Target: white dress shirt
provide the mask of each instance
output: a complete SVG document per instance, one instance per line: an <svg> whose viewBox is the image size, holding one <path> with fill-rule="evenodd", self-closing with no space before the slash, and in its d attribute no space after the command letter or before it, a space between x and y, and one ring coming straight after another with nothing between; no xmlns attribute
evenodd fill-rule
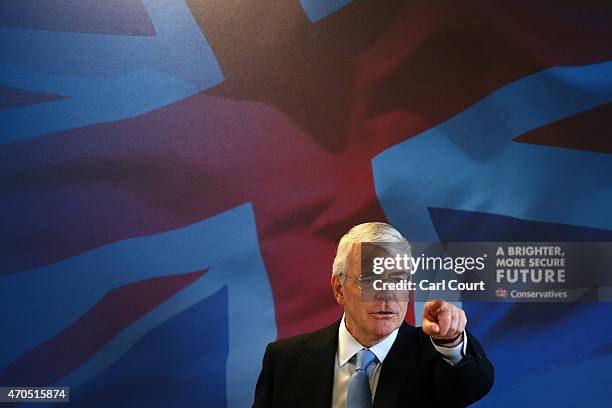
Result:
<svg viewBox="0 0 612 408"><path fill-rule="evenodd" d="M335 360L332 402L332 408L345 408L346 404L348 385L350 379L355 369L355 356L360 349L367 348L362 345L350 334L346 328L344 314L339 327L337 351ZM374 398L382 365L396 338L399 329L396 329L384 339L368 349L376 356L377 361L369 366L368 371L369 381L372 394L372 398ZM438 346L432 343L437 351L441 353L449 364L455 364L460 361L465 353L467 338L464 333L463 342L452 348Z"/></svg>

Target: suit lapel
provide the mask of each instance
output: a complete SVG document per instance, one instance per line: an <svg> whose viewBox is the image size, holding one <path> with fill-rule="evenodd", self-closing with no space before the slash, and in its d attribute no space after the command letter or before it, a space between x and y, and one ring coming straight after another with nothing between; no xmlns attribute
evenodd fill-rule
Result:
<svg viewBox="0 0 612 408"><path fill-rule="evenodd" d="M321 332L309 339L308 344L310 352L300 357L298 364L299 382L300 389L297 401L300 407L331 407L335 358L337 348L339 320L337 322L325 329Z"/></svg>
<svg viewBox="0 0 612 408"><path fill-rule="evenodd" d="M420 330L404 322L400 328L396 339L393 345L383 363L377 386L373 407L375 408L390 407L396 406L402 391L417 367L419 357L420 349L418 334Z"/></svg>

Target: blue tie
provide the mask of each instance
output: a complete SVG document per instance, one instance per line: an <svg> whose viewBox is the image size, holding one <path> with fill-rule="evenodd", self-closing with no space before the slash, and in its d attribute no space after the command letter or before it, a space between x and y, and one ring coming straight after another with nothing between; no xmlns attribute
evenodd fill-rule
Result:
<svg viewBox="0 0 612 408"><path fill-rule="evenodd" d="M347 408L372 408L372 398L367 371L369 366L376 360L376 356L371 351L366 349L362 349L357 353L356 364L356 370L352 375L348 384L347 401Z"/></svg>

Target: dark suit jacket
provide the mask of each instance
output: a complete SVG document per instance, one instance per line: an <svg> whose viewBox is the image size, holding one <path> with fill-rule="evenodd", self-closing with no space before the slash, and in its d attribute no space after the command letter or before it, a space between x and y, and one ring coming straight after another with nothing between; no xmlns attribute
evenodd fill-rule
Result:
<svg viewBox="0 0 612 408"><path fill-rule="evenodd" d="M374 408L401 407L459 407L468 405L482 398L491 389L494 379L493 368L477 340L468 332L467 356L456 366L449 365L434 348L429 338L421 329L403 323L399 330L397 337L382 365L374 401ZM270 343L265 352L262 369L257 383L253 408L273 407L307 407L312 408L331 407L335 360L338 338L339 320L329 327L310 333Z"/></svg>

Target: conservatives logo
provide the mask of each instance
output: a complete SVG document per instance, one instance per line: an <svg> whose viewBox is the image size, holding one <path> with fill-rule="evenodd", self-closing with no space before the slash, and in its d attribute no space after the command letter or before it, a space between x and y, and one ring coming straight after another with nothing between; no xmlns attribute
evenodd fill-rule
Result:
<svg viewBox="0 0 612 408"><path fill-rule="evenodd" d="M496 296L502 298L506 298L508 295L508 293L506 289L504 288L498 288L496 291Z"/></svg>

